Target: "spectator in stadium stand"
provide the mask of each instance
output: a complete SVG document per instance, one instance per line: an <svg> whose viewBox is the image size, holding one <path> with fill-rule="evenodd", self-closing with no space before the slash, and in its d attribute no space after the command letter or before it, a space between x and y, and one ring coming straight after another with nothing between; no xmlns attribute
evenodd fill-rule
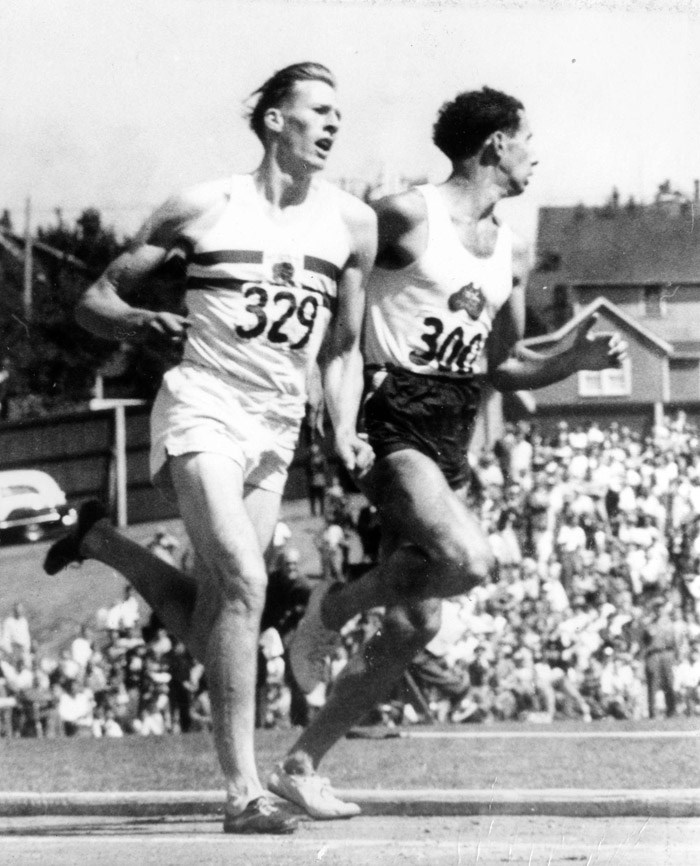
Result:
<svg viewBox="0 0 700 866"><path fill-rule="evenodd" d="M352 524L352 517L350 511L348 497L337 475L333 475L324 493L323 516L328 524L334 523L344 527Z"/></svg>
<svg viewBox="0 0 700 866"><path fill-rule="evenodd" d="M287 664L285 660L285 648L277 628L269 627L262 631L259 639L256 714L256 727L271 727L274 719L282 720L280 713L283 707L291 708L291 693L285 682ZM272 703L276 705L275 709L269 708ZM290 721L287 715L286 724Z"/></svg>
<svg viewBox="0 0 700 866"><path fill-rule="evenodd" d="M166 724L163 714L158 706L157 697L148 697L133 724L134 733L143 736L155 735L156 736L163 736L166 732Z"/></svg>
<svg viewBox="0 0 700 866"><path fill-rule="evenodd" d="M318 538L317 543L321 558L322 577L326 581L345 581L347 574L346 568L347 564L348 542L344 527L340 522L327 518L325 525Z"/></svg>
<svg viewBox="0 0 700 866"><path fill-rule="evenodd" d="M131 629L136 627L141 620L141 616L138 599L131 585L125 583L123 599L119 606L119 628L124 629Z"/></svg>
<svg viewBox="0 0 700 866"><path fill-rule="evenodd" d="M511 481L526 489L530 487L534 449L530 440L531 428L526 422L519 422L515 427L513 444L510 453L509 476Z"/></svg>
<svg viewBox="0 0 700 866"><path fill-rule="evenodd" d="M107 701L107 705L114 713L115 719L124 730L130 729L132 719L136 711L136 701L133 702L125 684L125 670L119 666L111 670L108 684Z"/></svg>
<svg viewBox="0 0 700 866"><path fill-rule="evenodd" d="M183 733L187 733L192 729L191 709L197 685L192 681L192 673L194 666L194 660L182 641L175 640L168 656L168 672L171 676L169 693L171 717L177 729Z"/></svg>
<svg viewBox="0 0 700 866"><path fill-rule="evenodd" d="M308 459L306 466L308 495L311 516L322 516L323 512L326 483L326 460L322 449L318 442L313 442L310 447Z"/></svg>
<svg viewBox="0 0 700 866"><path fill-rule="evenodd" d="M696 716L700 714L700 646L695 644L690 647L688 656L680 661L674 672L674 686L678 699L678 703L683 712L688 716Z"/></svg>
<svg viewBox="0 0 700 866"><path fill-rule="evenodd" d="M30 663L31 677L31 686L23 691L19 697L19 701L24 729L19 732L25 735L40 737L51 737L56 736L59 726L56 711L56 699L52 689L49 677L42 665L41 661L38 657L33 656Z"/></svg>
<svg viewBox="0 0 700 866"><path fill-rule="evenodd" d="M261 633L270 628L274 628L279 634L284 645L285 682L291 693L291 715L293 724L304 726L308 718L306 699L294 680L288 657L287 645L289 637L303 615L314 583L300 571L300 553L296 547L287 547L277 568L269 573L265 604L261 622ZM261 688L261 673L259 669L258 688Z"/></svg>
<svg viewBox="0 0 700 866"><path fill-rule="evenodd" d="M140 621L141 616L139 610L138 601L131 586L129 584L125 585L123 598L118 600L108 609L102 615L102 625L109 630L119 632L136 627Z"/></svg>
<svg viewBox="0 0 700 866"><path fill-rule="evenodd" d="M212 725L211 707L209 693L205 682L203 682L196 696L191 708L192 722L192 727L194 731L211 731Z"/></svg>
<svg viewBox="0 0 700 866"><path fill-rule="evenodd" d="M147 640L146 645L148 653L156 658L162 666L165 662L166 657L172 649L172 641L166 629L159 623L158 623Z"/></svg>
<svg viewBox="0 0 700 866"><path fill-rule="evenodd" d="M18 601L14 604L12 613L5 618L2 625L2 647L10 656L17 652L28 654L31 650L32 641L28 621L23 603Z"/></svg>
<svg viewBox="0 0 700 866"><path fill-rule="evenodd" d="M363 562L371 564L378 562L381 539L381 528L376 507L370 503L366 503L360 510L358 515L356 529L359 537L363 553Z"/></svg>
<svg viewBox="0 0 700 866"><path fill-rule="evenodd" d="M75 660L72 655L70 648L66 647L60 651L57 670L61 682L76 681L83 673L79 664Z"/></svg>
<svg viewBox="0 0 700 866"><path fill-rule="evenodd" d="M677 659L678 648L668 605L662 597L654 600L647 612L642 624L641 643L644 653L648 700L648 713L650 718L657 716L657 695L660 690L663 694L667 717L676 715L676 700L673 669Z"/></svg>
<svg viewBox="0 0 700 866"><path fill-rule="evenodd" d="M313 584L300 570L300 553L296 547L288 547L284 552L277 568L269 572L266 600L262 618L262 631L271 627L276 628L283 639L295 628L305 609Z"/></svg>
<svg viewBox="0 0 700 866"><path fill-rule="evenodd" d="M98 719L95 720L99 722L99 733L95 732L95 736L103 736L107 738L123 738L124 732L116 716L115 712L111 707L107 706L101 711Z"/></svg>
<svg viewBox="0 0 700 866"><path fill-rule="evenodd" d="M76 636L71 643L70 648L71 657L79 666L84 672L94 652L94 641L91 632L87 625L83 624L80 627Z"/></svg>
<svg viewBox="0 0 700 866"><path fill-rule="evenodd" d="M635 671L628 654L611 646L606 646L603 651L603 661L600 673L600 686L603 713L606 716L618 719L638 719L642 717L642 694L641 683Z"/></svg>
<svg viewBox="0 0 700 866"><path fill-rule="evenodd" d="M94 702L92 693L73 679L68 679L64 684L61 690L57 708L58 716L63 728L63 733L67 736L92 736Z"/></svg>
<svg viewBox="0 0 700 866"><path fill-rule="evenodd" d="M515 512L508 508L502 510L492 523L492 530L489 534L488 539L489 545L496 561L496 566L498 573L498 579L507 575L513 569L517 568L522 560L522 552L518 537L514 529L515 517Z"/></svg>
<svg viewBox="0 0 700 866"><path fill-rule="evenodd" d="M571 592L574 575L580 567L580 556L586 545L586 538L585 533L573 511L567 511L562 516L562 521L555 538L555 552L562 567L560 579L567 594Z"/></svg>
<svg viewBox="0 0 700 866"><path fill-rule="evenodd" d="M272 540L266 554L266 565L268 572L279 568L283 559L284 553L292 538L292 533L288 524L278 519L274 529Z"/></svg>
<svg viewBox="0 0 700 866"><path fill-rule="evenodd" d="M88 663L84 671L83 680L85 685L93 694L96 707L102 707L106 704L108 692L108 677L100 656L95 654Z"/></svg>

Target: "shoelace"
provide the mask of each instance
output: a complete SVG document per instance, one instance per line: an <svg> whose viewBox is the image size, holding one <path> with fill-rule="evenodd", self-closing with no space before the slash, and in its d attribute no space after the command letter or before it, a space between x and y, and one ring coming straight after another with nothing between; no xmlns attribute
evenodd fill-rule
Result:
<svg viewBox="0 0 700 866"><path fill-rule="evenodd" d="M268 816L275 814L278 811L277 808L270 799L270 798L263 795L252 801L249 805L256 804L256 808L260 813L261 815Z"/></svg>

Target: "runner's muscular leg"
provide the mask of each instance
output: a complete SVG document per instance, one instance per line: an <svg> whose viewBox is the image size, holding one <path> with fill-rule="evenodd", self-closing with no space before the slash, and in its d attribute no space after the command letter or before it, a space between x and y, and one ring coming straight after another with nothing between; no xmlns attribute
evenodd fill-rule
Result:
<svg viewBox="0 0 700 866"><path fill-rule="evenodd" d="M475 515L467 509L463 497L451 489L438 466L428 457L411 448L390 454L376 462L368 481L369 494L377 507L383 530L396 540L402 539L405 546L397 546L384 561L357 580L340 586L324 600L323 617L328 628L339 628L357 613L375 606L395 606L407 598L424 598L449 597L467 592L487 578L494 563L487 537Z"/></svg>
<svg viewBox="0 0 700 866"><path fill-rule="evenodd" d="M195 657L202 661L206 650L191 632L194 611L198 596L198 580L165 562L141 545L119 532L107 519L97 522L84 537L80 551L85 557L94 559L118 571L140 594L154 611L171 634L183 641ZM246 510L256 530L261 549L266 549L271 540L279 509L280 498L278 494L252 487L245 495ZM203 611L197 616L198 621L213 622L219 606L214 587L207 595L208 613ZM193 573L205 580L202 563L198 561Z"/></svg>
<svg viewBox="0 0 700 866"><path fill-rule="evenodd" d="M379 703L387 699L395 685L418 652L434 637L440 627L441 605L440 599L407 599L403 604L387 609L381 628L348 663L335 683L327 701L289 751L288 756L292 763L291 772L295 762L301 764L308 754L315 769L330 748Z"/></svg>
<svg viewBox="0 0 700 866"><path fill-rule="evenodd" d="M119 532L108 520L97 521L86 534L81 545L81 552L85 557L95 559L119 572L139 593L155 612L168 631L189 645L189 634L197 593L197 584L194 579L161 559L143 546Z"/></svg>
<svg viewBox="0 0 700 866"><path fill-rule="evenodd" d="M274 527L280 495L250 496L250 514L243 499L243 486L241 468L228 458L213 454L196 453L171 458L170 470L184 522L199 561L205 569L192 622L191 643L197 655L204 656L214 720L214 737L220 762L226 779L229 801L238 809L262 791L255 764L253 739L254 727L256 667L260 619L264 603L267 578L262 551L267 542L264 535ZM252 520L262 520L262 501L267 502L268 513L260 530ZM215 617L211 622L213 594L217 600Z"/></svg>

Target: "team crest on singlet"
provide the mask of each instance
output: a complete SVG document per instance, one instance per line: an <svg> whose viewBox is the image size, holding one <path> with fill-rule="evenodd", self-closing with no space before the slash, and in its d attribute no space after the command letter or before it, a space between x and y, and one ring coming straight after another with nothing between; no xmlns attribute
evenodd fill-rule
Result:
<svg viewBox="0 0 700 866"><path fill-rule="evenodd" d="M294 285L294 278L295 270L293 264L287 261L283 261L273 265L272 272L272 279L275 284L287 285L289 286Z"/></svg>
<svg viewBox="0 0 700 866"><path fill-rule="evenodd" d="M270 280L273 284L277 285L293 287L299 284L301 273L303 269L303 260L300 256L292 254L278 253L265 253L265 262L269 270Z"/></svg>
<svg viewBox="0 0 700 866"><path fill-rule="evenodd" d="M472 320L477 320L480 316L485 306L486 301L482 289L473 283L469 283L462 287L448 298L448 307L450 311L455 312L461 310L465 310Z"/></svg>

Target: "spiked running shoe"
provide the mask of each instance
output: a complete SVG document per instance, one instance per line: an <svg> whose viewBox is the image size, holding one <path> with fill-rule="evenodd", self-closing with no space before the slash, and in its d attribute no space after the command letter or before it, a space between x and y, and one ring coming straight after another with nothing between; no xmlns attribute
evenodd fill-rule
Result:
<svg viewBox="0 0 700 866"><path fill-rule="evenodd" d="M69 533L52 544L45 557L43 565L44 571L49 575L53 576L71 564L78 564L84 561L85 557L80 553L80 547L84 537L98 520L105 518L107 514L103 505L97 500L87 500L80 507L76 524Z"/></svg>
<svg viewBox="0 0 700 866"><path fill-rule="evenodd" d="M292 833L297 829L298 821L296 817L286 814L273 803L267 795L261 795L248 803L244 811L237 815L224 815L223 833L238 834L274 834L279 835Z"/></svg>
<svg viewBox="0 0 700 866"><path fill-rule="evenodd" d="M350 818L360 814L361 810L357 804L344 801L335 796L327 779L316 774L289 774L280 763L273 771L268 780L268 788L275 794L301 807L311 817L318 820L329 820Z"/></svg>
<svg viewBox="0 0 700 866"><path fill-rule="evenodd" d="M310 595L305 614L300 621L294 634L290 646L290 659L292 671L299 686L306 694L310 693L322 682L326 680L327 659L339 645L341 641L340 633L328 628L322 623L321 612L322 603L332 584L324 582L317 585Z"/></svg>

